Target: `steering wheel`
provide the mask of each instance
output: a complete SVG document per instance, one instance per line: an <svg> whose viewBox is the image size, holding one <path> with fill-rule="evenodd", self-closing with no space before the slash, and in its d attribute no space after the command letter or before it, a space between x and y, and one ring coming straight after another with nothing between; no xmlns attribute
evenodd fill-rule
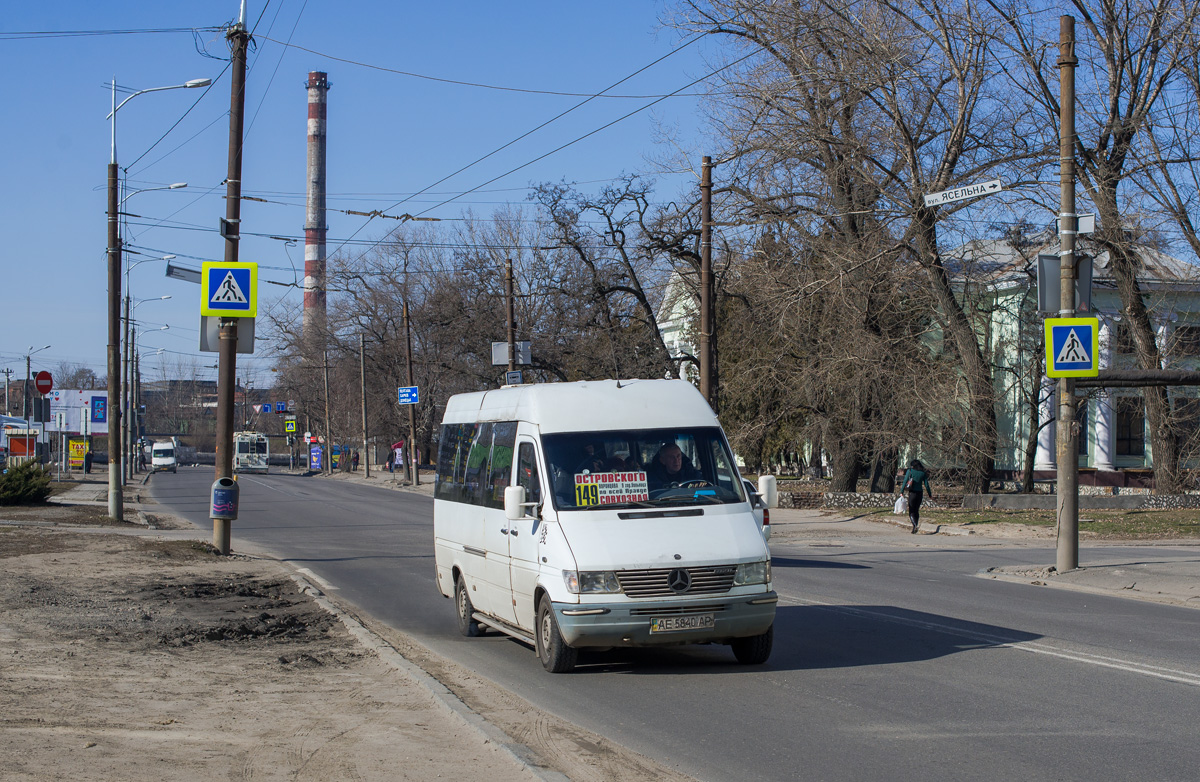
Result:
<svg viewBox="0 0 1200 782"><path fill-rule="evenodd" d="M696 478L680 482L678 485L682 488L697 488L710 487L715 485L704 479L700 478Z"/></svg>

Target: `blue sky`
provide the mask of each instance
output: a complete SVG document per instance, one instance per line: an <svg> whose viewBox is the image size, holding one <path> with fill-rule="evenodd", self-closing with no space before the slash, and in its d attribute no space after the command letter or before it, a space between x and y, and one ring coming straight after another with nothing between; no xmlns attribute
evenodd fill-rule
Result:
<svg viewBox="0 0 1200 782"><path fill-rule="evenodd" d="M588 189L625 172L657 174L664 200L696 183L691 172L660 172L666 159L685 159L699 167L698 98L684 96L666 100L462 198L453 198L654 101L649 97L599 98L423 195L399 202L583 101L581 97L486 89L391 73L385 68L449 80L539 91L594 94L668 54L667 58L611 91L618 95L657 96L673 92L710 72L703 43L682 47L678 33L660 26L663 3L640 1L495 3L361 2L331 3L296 0L251 0L247 18L256 35L247 81L243 193L284 204L244 203L240 260L261 263L260 277L291 283L293 265L302 277L308 71L329 73L328 207L455 218L469 209L483 216L507 201L522 203L531 182L568 180ZM218 30L238 14L238 2L67 2L9 4L0 20L0 65L9 76L6 101L4 315L0 331L0 364L23 378L28 347L52 346L33 357L33 372L67 362L87 365L103 376L107 341L106 168L110 155L110 81L116 79L119 103L128 92L211 77L212 88L155 92L134 97L117 115L117 156L132 193L121 210L135 215L123 240L143 255L128 254L132 292L144 370L153 377L165 359L172 377L177 363L198 365L200 377L216 378L215 355L198 351L199 288L164 276L164 253L189 266L224 257L217 219L223 217L230 94L226 42ZM343 238L376 239L396 224L329 212L329 251ZM239 376L256 373L261 383L270 364L265 358L239 357ZM176 30L197 31L24 37L29 32ZM297 289L263 285L263 297L301 297ZM248 233L302 238L294 246ZM134 191L187 181L185 189ZM678 146L661 144L663 129L675 135Z"/></svg>

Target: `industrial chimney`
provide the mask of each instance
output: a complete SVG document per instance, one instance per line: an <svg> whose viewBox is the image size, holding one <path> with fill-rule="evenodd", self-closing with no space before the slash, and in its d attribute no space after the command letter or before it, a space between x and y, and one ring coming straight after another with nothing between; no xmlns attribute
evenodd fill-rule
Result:
<svg viewBox="0 0 1200 782"><path fill-rule="evenodd" d="M326 213L326 123L327 93L330 86L326 72L310 72L307 84L308 100L307 141L307 202L305 232L305 271L304 284L303 337L310 348L317 346L316 339L323 348L326 323L326 236L327 232Z"/></svg>

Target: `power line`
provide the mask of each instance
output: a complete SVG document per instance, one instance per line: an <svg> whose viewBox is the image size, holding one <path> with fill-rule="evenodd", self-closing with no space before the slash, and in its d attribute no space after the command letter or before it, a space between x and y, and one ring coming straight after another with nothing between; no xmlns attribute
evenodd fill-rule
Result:
<svg viewBox="0 0 1200 782"><path fill-rule="evenodd" d="M391 68L339 57L294 44L289 41L285 42L265 36L261 36L263 40L267 40L285 47L293 48L337 62L353 65L373 70L442 83L492 90L530 94L566 97L582 97L590 99L600 97L612 99L641 99L675 97L686 97L677 93L666 95L614 95L545 90L539 89L511 87L439 77ZM690 40L678 47L666 56L676 53L700 38L703 34L698 34ZM616 84L627 81L627 77Z"/></svg>

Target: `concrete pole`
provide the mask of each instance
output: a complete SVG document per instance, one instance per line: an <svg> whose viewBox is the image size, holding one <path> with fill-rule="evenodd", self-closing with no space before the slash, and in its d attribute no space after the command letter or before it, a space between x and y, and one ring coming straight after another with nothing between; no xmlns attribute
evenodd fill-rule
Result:
<svg viewBox="0 0 1200 782"><path fill-rule="evenodd" d="M1060 19L1060 54L1057 64L1060 69L1060 257L1060 317L1073 317L1076 313L1076 264L1075 251L1077 224L1075 209L1075 68L1076 64L1074 18L1064 14ZM1059 378L1057 387L1058 403L1056 455L1057 459L1057 538L1056 567L1059 573L1078 569L1078 460L1077 449L1078 431L1074 382L1071 378Z"/></svg>
<svg viewBox="0 0 1200 782"><path fill-rule="evenodd" d="M226 219L232 231L226 238L224 258L225 262L239 262L240 215L246 63L249 35L245 25L245 6L243 2L241 19L227 31L226 37L230 41L232 66L230 118L227 168ZM220 318L218 349L218 407L216 425L216 452L215 479L233 478L234 397L236 378L236 352L238 337L238 318ZM213 518L213 546L223 555L231 551L231 520Z"/></svg>
<svg viewBox="0 0 1200 782"><path fill-rule="evenodd" d="M332 461L334 442L330 409L328 350L323 350L323 357L325 410L325 432L326 442L325 457L323 461L323 471L332 475L333 467Z"/></svg>
<svg viewBox="0 0 1200 782"><path fill-rule="evenodd" d="M108 167L108 235L109 326L107 353L107 377L108 475L108 516L117 520L123 520L123 493L120 470L122 459L121 424L120 325L121 277L121 252L118 222L119 201L118 182L119 178L114 140L111 162ZM114 81L113 122L115 140L115 85Z"/></svg>

